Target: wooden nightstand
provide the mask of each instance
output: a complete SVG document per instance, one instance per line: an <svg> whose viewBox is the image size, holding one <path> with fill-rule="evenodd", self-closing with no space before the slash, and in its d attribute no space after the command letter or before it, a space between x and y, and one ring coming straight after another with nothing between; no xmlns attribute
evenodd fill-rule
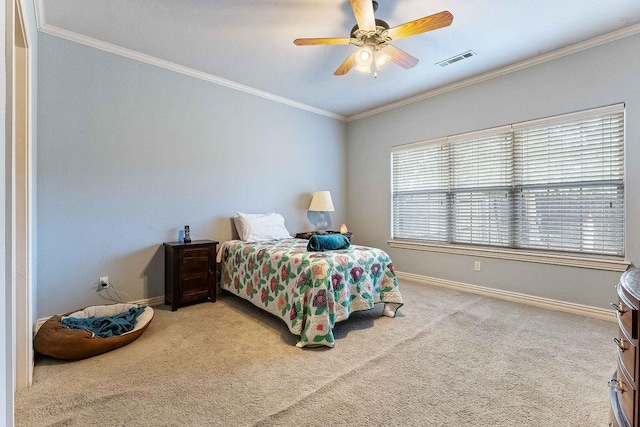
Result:
<svg viewBox="0 0 640 427"><path fill-rule="evenodd" d="M296 233L295 238L304 239L310 239L310 237L314 235L321 234L323 234L319 232L317 231L311 231L307 232L302 232ZM350 241L351 239L353 234L352 232L342 233L338 232L340 231L333 231L327 230L324 234L342 234L346 236Z"/></svg>
<svg viewBox="0 0 640 427"><path fill-rule="evenodd" d="M171 305L172 311L176 311L179 306L202 301L216 302L216 293L214 282L216 271L216 249L219 242L208 240L195 240L190 243L164 242L165 254L165 303Z"/></svg>

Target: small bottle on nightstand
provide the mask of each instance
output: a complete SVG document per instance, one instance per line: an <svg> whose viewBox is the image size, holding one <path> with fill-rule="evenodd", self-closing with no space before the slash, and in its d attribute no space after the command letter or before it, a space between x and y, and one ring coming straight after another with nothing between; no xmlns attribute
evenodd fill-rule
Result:
<svg viewBox="0 0 640 427"><path fill-rule="evenodd" d="M191 243L190 232L189 226L187 224L184 228L184 243Z"/></svg>

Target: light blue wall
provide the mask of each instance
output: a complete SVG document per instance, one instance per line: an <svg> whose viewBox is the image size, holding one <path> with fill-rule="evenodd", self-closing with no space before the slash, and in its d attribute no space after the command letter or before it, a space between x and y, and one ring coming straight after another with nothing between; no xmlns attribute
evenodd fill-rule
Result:
<svg viewBox="0 0 640 427"><path fill-rule="evenodd" d="M387 241L390 237L390 147L450 135L622 102L626 103L626 258L634 263L640 262L640 169L636 167L640 160L640 57L634 53L640 51L640 36L636 35L435 97L349 123L347 132L348 186L348 219L363 244L387 248L397 270L422 275L605 308L615 298L614 287L621 273L437 253L388 248ZM473 272L474 259L482 262L482 272Z"/></svg>
<svg viewBox="0 0 640 427"><path fill-rule="evenodd" d="M639 172L631 167L640 158L640 86L635 82L640 74L640 58L630 54L640 48L640 35L624 39L347 124L43 34L39 56L38 243L38 316L43 316L105 301L95 292L98 276L109 275L111 282L132 300L163 295L161 242L177 238L178 229L189 223L194 237L225 240L231 237L230 217L236 212L281 211L291 232L313 228L305 212L313 190L331 189L337 211L332 215L334 226L346 221L357 242L387 249L401 271L606 308L620 273L388 248L390 212L390 147L397 145L625 101L627 109L627 259L636 263L640 255L640 220L633 212L640 212ZM482 272L473 272L473 260L482 260Z"/></svg>
<svg viewBox="0 0 640 427"><path fill-rule="evenodd" d="M330 189L336 208L332 220L338 224L346 218L345 123L51 36L40 33L38 114L38 313L40 317L106 302L96 292L99 277L106 275L128 301L164 295L164 261L161 242L177 240L179 228L190 224L192 238L224 241L232 238L230 217L236 212L281 212L291 233L312 229L306 214L313 190Z"/></svg>

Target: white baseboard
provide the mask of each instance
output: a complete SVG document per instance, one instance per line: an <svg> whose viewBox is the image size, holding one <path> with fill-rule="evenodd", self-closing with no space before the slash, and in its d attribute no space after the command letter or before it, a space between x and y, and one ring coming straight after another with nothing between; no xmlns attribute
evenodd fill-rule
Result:
<svg viewBox="0 0 640 427"><path fill-rule="evenodd" d="M453 281L432 277L403 272L396 271L396 274L399 279L422 283L433 286L442 287L475 294L492 297L505 300L574 314L610 321L617 321L612 310L546 298L519 293Z"/></svg>
<svg viewBox="0 0 640 427"><path fill-rule="evenodd" d="M154 306L163 305L165 302L165 296L163 295L161 296L129 302L132 304L137 304L150 306Z"/></svg>
<svg viewBox="0 0 640 427"><path fill-rule="evenodd" d="M161 296L134 301L128 302L131 304L135 304L151 306L163 305L165 302L165 296L163 295ZM34 337L40 328L51 316L46 317L37 319L36 323L34 326Z"/></svg>

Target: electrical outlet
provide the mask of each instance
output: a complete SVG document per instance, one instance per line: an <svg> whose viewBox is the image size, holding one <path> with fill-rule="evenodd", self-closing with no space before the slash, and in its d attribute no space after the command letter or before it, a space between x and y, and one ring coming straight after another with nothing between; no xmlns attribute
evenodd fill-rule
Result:
<svg viewBox="0 0 640 427"><path fill-rule="evenodd" d="M99 280L99 287L102 288L108 288L109 286L109 280L108 276L101 276Z"/></svg>
<svg viewBox="0 0 640 427"><path fill-rule="evenodd" d="M474 264L474 270L477 271L481 271L481 262L479 261L475 261Z"/></svg>

